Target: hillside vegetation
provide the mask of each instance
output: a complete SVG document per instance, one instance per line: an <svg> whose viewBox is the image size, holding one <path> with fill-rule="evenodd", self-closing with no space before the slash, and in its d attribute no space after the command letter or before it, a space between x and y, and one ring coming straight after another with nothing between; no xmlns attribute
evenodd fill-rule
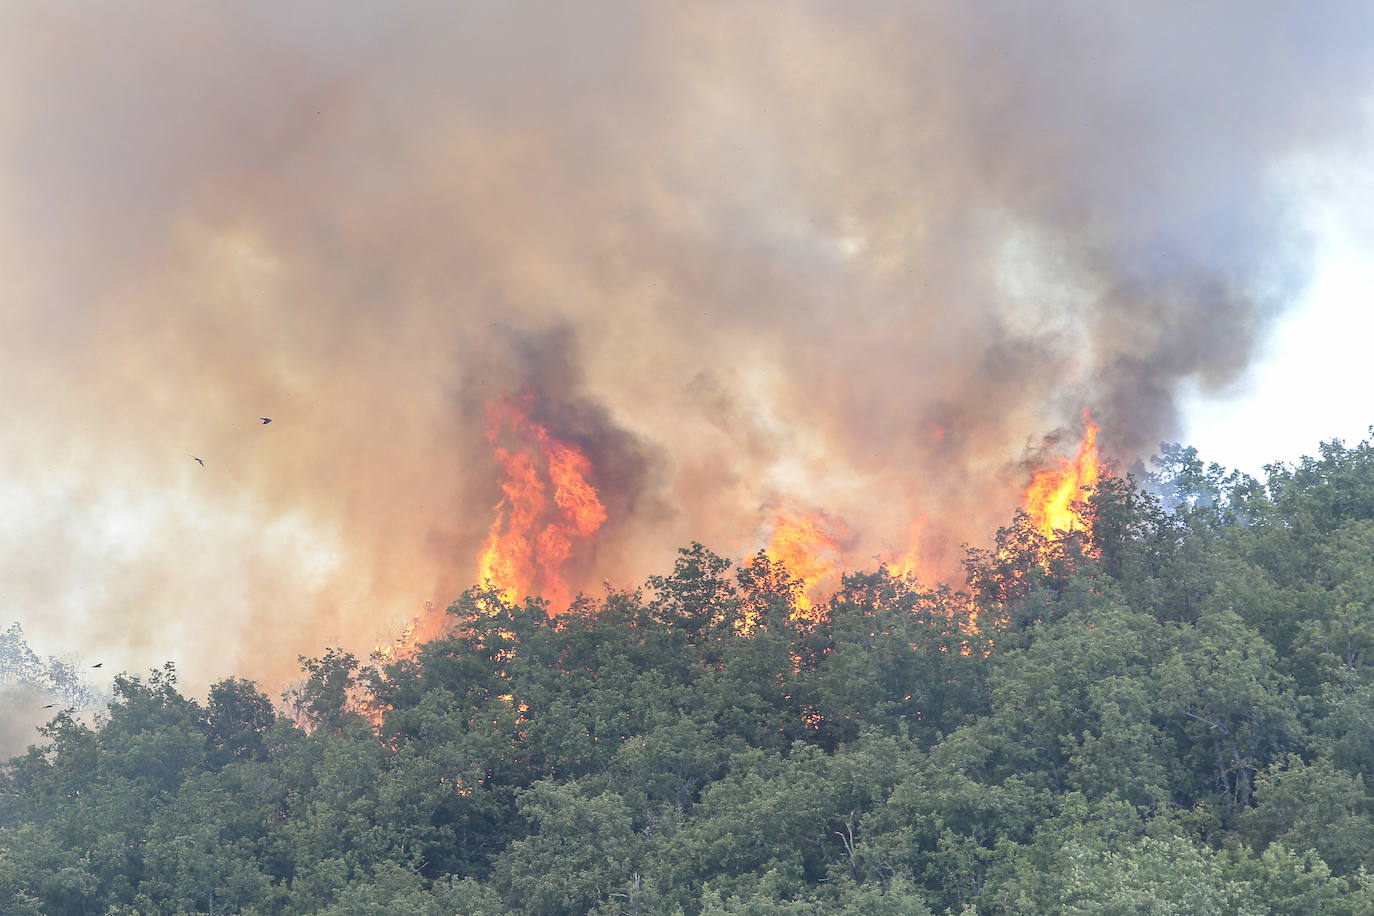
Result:
<svg viewBox="0 0 1374 916"><path fill-rule="evenodd" d="M988 549L969 551L966 589L930 588L877 571L849 576L817 615L793 614L797 584L762 554L737 568L698 544L682 550L674 569L637 590L582 600L552 619L536 601L512 607L491 591L471 590L451 607L456 632L393 663L368 665L337 649L304 661L303 679L280 707L242 679L214 684L203 704L181 694L173 669L117 679L115 699L94 729L61 714L0 775L0 911L9 914L374 913L687 914L1374 914L1374 460L1368 441L1271 471L1264 483L1201 466L1192 450L1168 448L1147 494L1128 479L1105 480L1086 507L1091 532L1046 540L1018 516Z"/></svg>

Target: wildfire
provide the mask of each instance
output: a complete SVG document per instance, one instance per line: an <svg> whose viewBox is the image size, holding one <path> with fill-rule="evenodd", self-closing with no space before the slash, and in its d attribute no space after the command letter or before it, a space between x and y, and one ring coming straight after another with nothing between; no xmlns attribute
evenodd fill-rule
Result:
<svg viewBox="0 0 1374 916"><path fill-rule="evenodd" d="M595 467L578 445L559 439L531 415L535 397L529 394L488 403L486 435L500 470L500 495L484 547L477 558L478 581L495 589L505 601L516 602L531 594L543 595L556 613L566 607L572 594L565 567L592 543L609 516L592 482ZM845 522L820 511L778 510L764 553L789 579L801 582L791 604L795 618L816 620L819 602L837 585L838 574L852 561L855 540ZM1100 427L1085 413L1083 437L1074 456L1033 474L1022 498L1032 528L1050 539L1065 532L1087 532L1091 522L1073 507L1097 485L1101 471L1097 443ZM888 553L882 561L892 576L913 581L937 574L922 545L929 518L923 514L910 523L905 553ZM425 614L417 617L391 646L378 646L374 658L387 663L409 655L416 645L439 634L448 620L427 604ZM978 609L971 603L951 613L963 613L969 633L979 632Z"/></svg>
<svg viewBox="0 0 1374 916"><path fill-rule="evenodd" d="M1099 477L1099 460L1097 448L1098 426L1085 414L1085 433L1074 458L1065 460L1057 467L1036 472L1023 497L1026 510L1036 528L1047 537L1053 537L1055 532L1086 531L1089 523L1073 508L1073 503L1084 499L1088 490L1097 484Z"/></svg>
<svg viewBox="0 0 1374 916"><path fill-rule="evenodd" d="M382 664L389 664L399 659L410 655L416 644L416 632L421 622L421 615L415 615L402 630L400 635L389 645L379 644L373 649L372 658ZM432 606L430 602L426 602L426 613L432 613Z"/></svg>
<svg viewBox="0 0 1374 916"><path fill-rule="evenodd" d="M889 572L897 579L913 579L922 577L926 570L926 565L919 546L928 516L923 514L910 524L907 542L911 545L905 552L897 556L889 556L884 562Z"/></svg>
<svg viewBox="0 0 1374 916"><path fill-rule="evenodd" d="M506 600L517 601L529 594L542 594L556 610L567 605L571 592L561 570L580 544L589 540L607 519L606 511L589 479L593 464L577 447L559 440L529 416L532 397L517 399L505 398L487 408L487 435L503 473L501 500L497 503L487 542L478 559L478 579L498 589Z"/></svg>
<svg viewBox="0 0 1374 916"><path fill-rule="evenodd" d="M428 600L424 602L422 612L413 616L397 637L389 644L376 644L370 656L375 663L386 665L402 659L413 657L419 646L442 635L448 630L450 623L449 617L443 608Z"/></svg>
<svg viewBox="0 0 1374 916"><path fill-rule="evenodd" d="M778 512L776 524L765 551L769 558L782 564L791 576L801 580L804 587L795 600L796 610L803 615L812 610L813 602L809 592L836 572L840 566L840 556L848 531L843 523L820 514L812 515L794 515Z"/></svg>

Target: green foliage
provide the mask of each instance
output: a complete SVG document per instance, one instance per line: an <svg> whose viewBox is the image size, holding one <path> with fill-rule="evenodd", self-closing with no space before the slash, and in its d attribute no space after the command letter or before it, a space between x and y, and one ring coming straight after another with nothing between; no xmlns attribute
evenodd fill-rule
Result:
<svg viewBox="0 0 1374 916"><path fill-rule="evenodd" d="M1242 814L1242 832L1251 841L1262 847L1276 841L1293 850L1314 850L1337 875L1348 875L1362 866L1374 868L1374 802L1361 776L1345 771L1325 757L1306 764L1299 756L1290 754L1272 764L1260 776L1255 789L1257 805Z"/></svg>
<svg viewBox="0 0 1374 916"><path fill-rule="evenodd" d="M231 679L211 686L203 703L181 694L173 668L117 678L105 713L91 723L63 711L40 729L41 742L0 768L0 912L136 914L764 914L1303 913L1374 916L1374 664L1374 449L1333 444L1293 468L1273 467L1265 484L1200 463L1194 450L1165 446L1146 493L1129 478L1105 479L1084 505L1088 530L1046 539L1021 515L967 559L967 589L929 588L881 570L848 574L824 607L797 614L798 581L762 553L736 567L697 543L681 551L672 573L551 615L541 600L512 604L490 589L471 589L452 606L452 632L391 663L366 665L340 648L306 659L279 712L253 683ZM12 630L0 644L12 666L42 667Z"/></svg>
<svg viewBox="0 0 1374 916"><path fill-rule="evenodd" d="M520 794L518 805L522 815L533 824L531 834L508 847L495 872L494 882L516 911L545 916L587 913L617 890L631 884L643 854L643 840L633 829L630 810L621 796L605 791L592 796L576 785L541 781Z"/></svg>
<svg viewBox="0 0 1374 916"><path fill-rule="evenodd" d="M1059 861L1064 871L1064 879L1057 900L1020 901L1026 913L1100 914L1104 916L1165 916L1259 916L1267 911L1245 905L1240 889L1227 883L1222 868L1210 851L1179 837L1160 839L1145 837L1121 850L1072 844L1064 848Z"/></svg>
<svg viewBox="0 0 1374 916"><path fill-rule="evenodd" d="M1225 801L1241 810L1249 806L1254 777L1278 751L1295 745L1298 729L1298 711L1289 680L1277 671L1274 649L1260 634L1247 628L1237 615L1229 611L1205 615L1196 626L1184 624L1178 628L1173 651L1158 668L1160 699L1165 712L1176 716L1189 744L1187 754L1201 766L1212 766L1215 786Z"/></svg>
<svg viewBox="0 0 1374 916"><path fill-rule="evenodd" d="M1299 855L1278 843L1269 846L1260 856L1239 854L1229 870L1238 888L1238 897L1247 902L1250 911L1283 916L1367 916L1374 913L1374 883L1364 871L1347 880L1333 876L1326 863L1311 849Z"/></svg>

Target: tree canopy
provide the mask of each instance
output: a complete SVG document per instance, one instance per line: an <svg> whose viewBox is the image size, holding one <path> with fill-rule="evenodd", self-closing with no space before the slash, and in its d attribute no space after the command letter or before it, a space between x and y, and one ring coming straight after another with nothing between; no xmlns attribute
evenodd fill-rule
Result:
<svg viewBox="0 0 1374 916"><path fill-rule="evenodd" d="M38 742L0 769L0 911L7 913L633 914L1374 913L1374 459L1369 442L1325 445L1319 457L1270 469L1265 483L1201 465L1192 449L1166 447L1151 479L1108 478L1088 497L1086 530L1047 539L1018 515L986 549L969 550L965 588L926 585L880 569L848 575L818 613L794 614L798 584L763 554L736 566L697 543L682 550L673 569L635 589L582 598L556 617L537 599L513 605L492 589L472 588L451 606L452 632L398 659L366 662L336 648L302 662L303 680L277 704L247 680L215 683L203 702L183 694L173 667L118 679L105 712L92 724L61 711L41 728Z"/></svg>

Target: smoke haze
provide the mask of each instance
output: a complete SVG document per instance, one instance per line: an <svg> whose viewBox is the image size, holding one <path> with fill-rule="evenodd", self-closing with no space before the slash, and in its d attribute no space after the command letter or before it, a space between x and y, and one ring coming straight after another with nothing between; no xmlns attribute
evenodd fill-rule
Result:
<svg viewBox="0 0 1374 916"><path fill-rule="evenodd" d="M23 0L0 7L0 374L8 406L0 414L0 609L44 641L141 669L173 658L195 682L237 673L279 682L329 641L364 651L432 599L443 606L469 584L500 493L481 405L508 392L535 392L541 424L587 451L609 518L594 547L576 557L576 585L634 584L692 539L736 555L760 548L780 507L821 510L845 521L860 561L917 547L937 570L1010 517L1035 460L1071 451L1084 409L1102 424L1105 451L1128 462L1176 431L1179 385L1222 386L1244 368L1269 324L1303 282L1306 253L1295 165L1365 139L1374 11L1368 4L1204 4L982 3L366 3L102 4L74 10Z"/></svg>
<svg viewBox="0 0 1374 916"><path fill-rule="evenodd" d="M0 686L0 759L8 759L23 752L28 745L39 743L40 738L37 727L50 719L51 710L43 711L45 695L31 687L20 685Z"/></svg>

